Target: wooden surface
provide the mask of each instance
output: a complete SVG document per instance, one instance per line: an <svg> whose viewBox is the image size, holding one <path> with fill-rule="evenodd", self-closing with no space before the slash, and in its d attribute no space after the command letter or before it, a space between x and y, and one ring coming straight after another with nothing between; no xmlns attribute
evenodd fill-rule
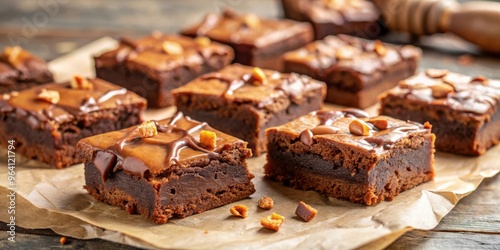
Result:
<svg viewBox="0 0 500 250"><path fill-rule="evenodd" d="M35 1L17 0L15 1L3 1L0 8L0 47L11 45L19 45L48 60L58 57L78 47L103 36L122 37L120 36L138 37L149 33L154 30L166 32L175 32L189 24L201 19L206 12L217 11L224 7L232 7L241 11L254 12L262 16L275 17L282 16L278 0L212 0L146 1L124 0L101 1L95 0L80 1L60 0ZM441 222L436 228L430 231L416 230L406 233L386 249L500 249L500 179L498 175L484 181L475 192L462 200ZM449 35L440 35L417 39L404 34L389 33L380 39L397 43L412 43L424 48L424 56L420 68L437 67L470 74L500 78L500 58L483 54L473 46ZM57 248L100 249L134 249L129 247L102 240L85 240L71 239L65 246L59 243L60 236L49 230L29 230L17 228L16 244L8 243L5 223L0 223L0 249L50 249Z"/></svg>

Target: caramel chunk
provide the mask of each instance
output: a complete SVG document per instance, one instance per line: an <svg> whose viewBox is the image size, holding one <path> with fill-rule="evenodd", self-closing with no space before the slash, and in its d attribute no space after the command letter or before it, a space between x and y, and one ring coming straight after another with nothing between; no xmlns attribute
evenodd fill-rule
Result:
<svg viewBox="0 0 500 250"><path fill-rule="evenodd" d="M354 119L349 125L349 130L352 134L362 136L368 136L370 132L370 127L363 121L358 119Z"/></svg>
<svg viewBox="0 0 500 250"><path fill-rule="evenodd" d="M93 84L84 77L76 75L74 76L73 76L70 82L70 84L73 89L92 90L93 88Z"/></svg>
<svg viewBox="0 0 500 250"><path fill-rule="evenodd" d="M37 99L38 100L40 100L48 102L53 104L57 104L58 103L60 99L60 95L58 91L52 90L42 89L40 93L38 94Z"/></svg>
<svg viewBox="0 0 500 250"><path fill-rule="evenodd" d="M316 215L317 214L317 210L311 206L307 204L302 201L300 201L296 209L295 214L306 222L308 222L312 220Z"/></svg>
<svg viewBox="0 0 500 250"><path fill-rule="evenodd" d="M376 40L374 43L374 49L377 54L382 57L383 57L387 54L387 50L383 43L379 40Z"/></svg>
<svg viewBox="0 0 500 250"><path fill-rule="evenodd" d="M248 207L244 205L239 204L230 208L230 210L231 214L237 217L246 218L248 215Z"/></svg>
<svg viewBox="0 0 500 250"><path fill-rule="evenodd" d="M286 218L276 213L272 213L272 215L268 216L264 217L266 218L261 219L261 225L266 228L275 231L279 231L279 230L281 226L284 223L285 219Z"/></svg>
<svg viewBox="0 0 500 250"><path fill-rule="evenodd" d="M432 96L435 98L443 98L447 96L450 93L454 91L454 89L451 85L447 84L437 84L431 86L432 92Z"/></svg>
<svg viewBox="0 0 500 250"><path fill-rule="evenodd" d="M205 36L199 36L201 37L196 37L194 40L195 42L203 47L207 47L210 46L211 42L210 38L209 38Z"/></svg>
<svg viewBox="0 0 500 250"><path fill-rule="evenodd" d="M273 208L274 203L273 199L267 196L265 196L258 200L258 206L263 209L267 209L268 210Z"/></svg>
<svg viewBox="0 0 500 250"><path fill-rule="evenodd" d="M377 129L382 130L384 130L388 128L389 126L388 121L387 119L379 118L372 118L374 119L370 119L368 122L374 125Z"/></svg>
<svg viewBox="0 0 500 250"><path fill-rule="evenodd" d="M431 78L441 78L445 76L449 73L449 71L445 69L427 69L425 72L426 75Z"/></svg>
<svg viewBox="0 0 500 250"><path fill-rule="evenodd" d="M215 132L204 130L203 129L200 133L200 143L203 147L207 148L212 149L216 147L216 141L217 137Z"/></svg>
<svg viewBox="0 0 500 250"><path fill-rule="evenodd" d="M252 71L252 76L253 82L251 82L255 85L263 85L267 84L267 77L264 72L261 68L255 67Z"/></svg>
<svg viewBox="0 0 500 250"><path fill-rule="evenodd" d="M138 129L140 132L143 138L153 137L154 136L158 134L157 128L155 122L153 121L146 121L139 125Z"/></svg>
<svg viewBox="0 0 500 250"><path fill-rule="evenodd" d="M171 55L179 55L183 53L184 52L183 48L179 43L171 41L164 41L162 45L163 51L168 54Z"/></svg>

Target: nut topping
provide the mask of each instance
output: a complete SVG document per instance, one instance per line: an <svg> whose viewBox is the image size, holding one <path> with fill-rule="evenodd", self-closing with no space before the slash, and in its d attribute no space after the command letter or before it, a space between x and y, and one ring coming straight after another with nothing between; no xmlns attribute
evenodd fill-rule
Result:
<svg viewBox="0 0 500 250"><path fill-rule="evenodd" d="M245 26L251 28L257 28L260 24L260 20L258 16L254 14L250 13L250 14L245 15L243 21Z"/></svg>
<svg viewBox="0 0 500 250"><path fill-rule="evenodd" d="M352 47L348 46L338 48L335 52L335 55L338 60L348 60L353 58L354 56L354 50Z"/></svg>
<svg viewBox="0 0 500 250"><path fill-rule="evenodd" d="M387 50L383 43L379 40L375 40L374 45L374 49L377 54L382 57L383 57L387 54Z"/></svg>
<svg viewBox="0 0 500 250"><path fill-rule="evenodd" d="M431 88L432 92L432 96L435 98L443 98L447 96L448 94L453 92L454 90L454 89L451 85L443 83L444 84L440 84L432 85Z"/></svg>
<svg viewBox="0 0 500 250"><path fill-rule="evenodd" d="M311 131L313 135L320 135L331 134L335 134L339 132L340 130L339 128L326 125L319 125L309 131Z"/></svg>
<svg viewBox="0 0 500 250"><path fill-rule="evenodd" d="M230 210L231 214L237 217L246 218L248 215L248 207L244 205L239 204L230 208Z"/></svg>
<svg viewBox="0 0 500 250"><path fill-rule="evenodd" d="M285 220L285 217L282 216L276 213L272 213L272 215L268 216L264 217L266 218L261 219L261 225L266 228L274 231L278 231Z"/></svg>
<svg viewBox="0 0 500 250"><path fill-rule="evenodd" d="M200 133L200 144L204 147L210 149L212 149L216 147L216 141L217 137L215 132L204 130L203 129Z"/></svg>
<svg viewBox="0 0 500 250"><path fill-rule="evenodd" d="M268 82L267 77L262 69L257 67L254 67L252 71L252 76L253 82L251 82L255 85L266 85Z"/></svg>
<svg viewBox="0 0 500 250"><path fill-rule="evenodd" d="M384 130L388 128L389 126L388 121L387 119L379 118L374 118L367 121L372 124L376 127L376 128L380 130Z"/></svg>
<svg viewBox="0 0 500 250"><path fill-rule="evenodd" d="M168 54L171 55L179 55L183 53L184 52L183 48L179 43L172 41L164 41L162 45L163 51Z"/></svg>
<svg viewBox="0 0 500 250"><path fill-rule="evenodd" d="M3 54L2 56L6 58L7 62L8 62L15 67L18 66L20 58L22 51L21 47L17 46L13 46L15 47L6 47L3 52Z"/></svg>
<svg viewBox="0 0 500 250"><path fill-rule="evenodd" d="M431 78L441 78L445 76L449 73L449 71L445 69L427 69L425 72L426 75Z"/></svg>
<svg viewBox="0 0 500 250"><path fill-rule="evenodd" d="M483 76L477 76L473 78L470 82L471 83L479 83L485 86L488 86L489 84L489 79Z"/></svg>
<svg viewBox="0 0 500 250"><path fill-rule="evenodd" d="M147 138L152 137L158 134L157 128L155 122L153 121L146 121L139 125L138 129L140 132L143 138Z"/></svg>
<svg viewBox="0 0 500 250"><path fill-rule="evenodd" d="M358 119L354 119L349 125L349 130L352 134L360 136L368 136L370 133L370 127L363 121Z"/></svg>
<svg viewBox="0 0 500 250"><path fill-rule="evenodd" d="M196 37L194 40L195 42L203 47L207 47L210 46L211 42L210 38L209 38L205 36L199 36L201 37Z"/></svg>
<svg viewBox="0 0 500 250"><path fill-rule="evenodd" d="M267 196L265 196L258 200L258 206L263 209L267 209L268 210L273 208L274 203L273 199Z"/></svg>
<svg viewBox="0 0 500 250"><path fill-rule="evenodd" d="M40 93L38 94L37 99L38 100L40 100L48 102L53 104L57 104L58 103L60 99L60 95L58 91L52 90L42 89Z"/></svg>
<svg viewBox="0 0 500 250"><path fill-rule="evenodd" d="M92 90L93 88L93 84L85 78L81 76L76 75L74 75L70 82L71 88L76 89L88 90Z"/></svg>
<svg viewBox="0 0 500 250"><path fill-rule="evenodd" d="M425 84L421 83L412 84L408 84L408 82L404 80L403 80L398 83L399 87L406 89L422 89L427 88L429 87Z"/></svg>

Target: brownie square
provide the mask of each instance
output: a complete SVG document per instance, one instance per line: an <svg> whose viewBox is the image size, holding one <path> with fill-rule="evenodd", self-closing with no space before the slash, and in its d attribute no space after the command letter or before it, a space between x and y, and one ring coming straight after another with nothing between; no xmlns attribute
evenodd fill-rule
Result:
<svg viewBox="0 0 500 250"><path fill-rule="evenodd" d="M298 118L284 125L266 130L268 151L265 172L266 177L298 189L307 190L314 190L332 197L366 205L374 205L385 200L392 200L401 192L433 179L434 173L434 144L435 136L431 132L430 124L424 125L412 122L407 122L383 116L377 117L369 117L361 110L348 109L341 111L317 111Z"/></svg>
<svg viewBox="0 0 500 250"><path fill-rule="evenodd" d="M311 25L307 23L303 23L290 20L281 20L261 18L253 14L239 14L226 8L221 15L213 14L208 14L203 21L182 31L183 35L194 36L192 37L201 35L206 36L215 41L229 45L235 50L235 57L234 62L236 63L281 71L283 67L282 57L283 53L302 47L313 40L313 31Z"/></svg>
<svg viewBox="0 0 500 250"><path fill-rule="evenodd" d="M388 91L381 96L380 103L380 113L402 119L407 119L422 122L429 121L433 126L432 130L436 135L436 146L437 150L459 154L476 156L485 153L487 149L499 143L500 139L500 81L486 78L481 76L477 77L472 77L439 69L429 69L400 82L398 86Z"/></svg>
<svg viewBox="0 0 500 250"><path fill-rule="evenodd" d="M206 124L198 122L178 112L174 117L159 121L147 121L140 125L83 139L77 145L81 156L85 159L85 187L91 195L98 200L124 209L131 214L139 214L159 224L166 223L169 218L176 217L181 218L240 200L251 195L255 190L251 180L253 176L248 170L246 160L252 153L246 146L246 142L215 130Z"/></svg>
<svg viewBox="0 0 500 250"><path fill-rule="evenodd" d="M17 46L13 47L6 47L0 55L0 94L13 91L17 91L45 83L52 82L53 80L53 75L49 70L46 62L43 60L31 54L27 51Z"/></svg>
<svg viewBox="0 0 500 250"><path fill-rule="evenodd" d="M100 78L124 87L148 99L148 107L159 108L173 105L173 100L170 91L187 83L200 75L220 69L229 64L234 57L234 53L230 47L213 42L206 38L194 39L176 35L167 35L156 32L139 40L122 39L118 48L95 57L96 76Z"/></svg>
<svg viewBox="0 0 500 250"><path fill-rule="evenodd" d="M397 85L398 81L414 74L422 53L420 49L409 45L401 47L387 44L378 41L371 41L345 35L329 36L322 40L316 41L300 49L284 54L285 72L294 72L307 75L326 83L328 87L326 101L337 104L359 108L365 108L375 104L380 93Z"/></svg>
<svg viewBox="0 0 500 250"><path fill-rule="evenodd" d="M350 0L346 1L324 0L281 0L285 17L293 20L310 22L313 26L316 39L322 39L329 35L347 34L367 38L374 38L382 32L382 28L378 21L380 14L376 6L372 2L363 0Z"/></svg>
<svg viewBox="0 0 500 250"><path fill-rule="evenodd" d="M76 154L76 145L79 140L85 137L131 126L141 121L141 112L146 108L146 101L134 93L99 79L87 79L75 76L72 81L60 84L52 83L40 85L21 91L3 95L0 102L0 143L5 146L9 140L14 140L16 152L29 158L38 160L59 168L63 168L82 161Z"/></svg>
<svg viewBox="0 0 500 250"><path fill-rule="evenodd" d="M256 157L265 151L265 129L285 123L299 116L321 108L326 90L325 84L307 77L296 74L283 74L276 71L254 68L237 64L233 64L219 71L205 75L173 91L177 109L198 120L205 121L217 129L246 141Z"/></svg>

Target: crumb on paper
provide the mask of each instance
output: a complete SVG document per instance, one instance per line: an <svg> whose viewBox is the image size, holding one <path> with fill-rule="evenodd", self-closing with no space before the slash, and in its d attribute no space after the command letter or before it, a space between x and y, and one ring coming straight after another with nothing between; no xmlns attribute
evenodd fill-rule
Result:
<svg viewBox="0 0 500 250"><path fill-rule="evenodd" d="M230 208L230 211L232 215L237 217L246 218L248 215L248 207L244 205L239 204Z"/></svg>
<svg viewBox="0 0 500 250"><path fill-rule="evenodd" d="M317 210L311 206L307 204L302 201L300 201L296 209L295 214L299 217L306 222L308 222L312 220L316 215L317 214Z"/></svg>
<svg viewBox="0 0 500 250"><path fill-rule="evenodd" d="M263 209L267 209L268 210L273 208L274 204L274 203L273 199L267 196L265 196L258 200L258 206Z"/></svg>
<svg viewBox="0 0 500 250"><path fill-rule="evenodd" d="M272 215L267 216L261 220L260 224L265 228L278 232L281 226L284 222L285 221L285 217L273 212Z"/></svg>

